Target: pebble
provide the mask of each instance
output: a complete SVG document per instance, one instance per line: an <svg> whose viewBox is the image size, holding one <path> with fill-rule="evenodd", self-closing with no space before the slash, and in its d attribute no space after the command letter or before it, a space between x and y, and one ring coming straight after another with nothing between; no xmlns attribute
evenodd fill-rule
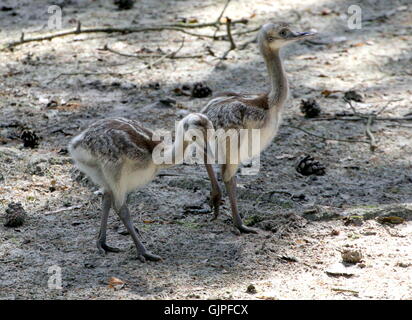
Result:
<svg viewBox="0 0 412 320"><path fill-rule="evenodd" d="M325 271L328 275L335 276L351 277L355 275L355 271L350 267L346 267L342 264L340 263L336 263L325 270Z"/></svg>
<svg viewBox="0 0 412 320"><path fill-rule="evenodd" d="M362 259L362 254L360 251L356 250L344 250L341 254L343 262L353 264L355 264L361 261Z"/></svg>

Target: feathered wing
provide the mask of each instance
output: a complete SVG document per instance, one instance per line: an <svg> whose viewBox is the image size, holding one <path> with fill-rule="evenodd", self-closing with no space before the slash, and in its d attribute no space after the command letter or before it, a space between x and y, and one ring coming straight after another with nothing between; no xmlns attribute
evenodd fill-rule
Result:
<svg viewBox="0 0 412 320"><path fill-rule="evenodd" d="M207 116L212 123L215 129L242 129L251 128L251 124L253 123L253 128L258 128L264 123L267 113L264 103L260 103L265 100L258 96L259 97L251 96L246 97L241 95L235 96L223 96L212 99L201 112L207 115Z"/></svg>

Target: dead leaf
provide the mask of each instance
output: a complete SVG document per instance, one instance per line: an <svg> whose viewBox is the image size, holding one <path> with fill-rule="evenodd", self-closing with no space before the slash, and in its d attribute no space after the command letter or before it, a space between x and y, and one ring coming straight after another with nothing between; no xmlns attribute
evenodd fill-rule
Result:
<svg viewBox="0 0 412 320"><path fill-rule="evenodd" d="M326 89L322 91L321 94L326 97L327 97L334 93L341 92L340 90L330 90Z"/></svg>
<svg viewBox="0 0 412 320"><path fill-rule="evenodd" d="M326 8L321 11L321 15L323 15L323 16L331 14L332 11L330 9Z"/></svg>
<svg viewBox="0 0 412 320"><path fill-rule="evenodd" d="M365 43L359 42L357 43L352 44L349 46L354 47L360 47L365 45Z"/></svg>
<svg viewBox="0 0 412 320"><path fill-rule="evenodd" d="M108 287L112 289L118 290L122 289L125 285L125 282L120 279L115 277L111 277L109 280Z"/></svg>

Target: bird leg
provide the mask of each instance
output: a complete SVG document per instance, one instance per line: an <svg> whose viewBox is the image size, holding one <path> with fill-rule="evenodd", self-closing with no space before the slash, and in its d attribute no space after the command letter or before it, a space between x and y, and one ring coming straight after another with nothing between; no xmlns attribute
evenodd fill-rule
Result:
<svg viewBox="0 0 412 320"><path fill-rule="evenodd" d="M138 259L142 261L143 263L147 258L147 260L156 261L161 260L161 257L151 253L147 250L141 242L138 237L138 234L131 220L130 213L128 208L126 204L123 204L118 212L119 216L133 240L137 250L138 255Z"/></svg>
<svg viewBox="0 0 412 320"><path fill-rule="evenodd" d="M242 232L245 233L258 233L256 232L258 231L253 228L248 227L244 225L240 216L238 212L237 204L236 185L236 176L232 176L229 181L225 181L225 185L229 198L231 206L232 216L234 225Z"/></svg>
<svg viewBox="0 0 412 320"><path fill-rule="evenodd" d="M119 252L120 250L121 249L111 247L106 244L106 237L107 223L110 210L112 206L112 196L110 192L104 192L102 200L102 209L101 222L100 229L97 241L97 247L99 251L101 254L105 254L108 252Z"/></svg>
<svg viewBox="0 0 412 320"><path fill-rule="evenodd" d="M211 182L210 205L214 212L213 214L213 218L210 220L215 220L218 216L222 197L221 190L217 180L217 178L213 169L212 165L205 162L205 166L210 180Z"/></svg>

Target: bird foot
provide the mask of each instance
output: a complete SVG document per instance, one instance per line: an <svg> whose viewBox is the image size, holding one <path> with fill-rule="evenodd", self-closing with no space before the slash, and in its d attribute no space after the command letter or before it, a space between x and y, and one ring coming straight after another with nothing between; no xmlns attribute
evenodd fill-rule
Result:
<svg viewBox="0 0 412 320"><path fill-rule="evenodd" d="M146 262L146 260L153 261L159 261L163 259L159 256L151 253L147 251L146 252L138 254L138 259L142 262Z"/></svg>
<svg viewBox="0 0 412 320"><path fill-rule="evenodd" d="M120 252L121 250L117 248L108 246L105 242L99 242L98 240L97 245L97 247L99 251L100 254L105 255L108 253L106 252Z"/></svg>
<svg viewBox="0 0 412 320"><path fill-rule="evenodd" d="M252 233L257 234L258 232L258 230L257 229L248 227L243 224L242 224L238 226L236 226L242 234L243 233Z"/></svg>
<svg viewBox="0 0 412 320"><path fill-rule="evenodd" d="M213 212L213 216L210 221L216 220L219 215L220 207L220 206L222 202L222 198L220 193L216 193L216 194L211 193L210 200L209 204L214 213Z"/></svg>

